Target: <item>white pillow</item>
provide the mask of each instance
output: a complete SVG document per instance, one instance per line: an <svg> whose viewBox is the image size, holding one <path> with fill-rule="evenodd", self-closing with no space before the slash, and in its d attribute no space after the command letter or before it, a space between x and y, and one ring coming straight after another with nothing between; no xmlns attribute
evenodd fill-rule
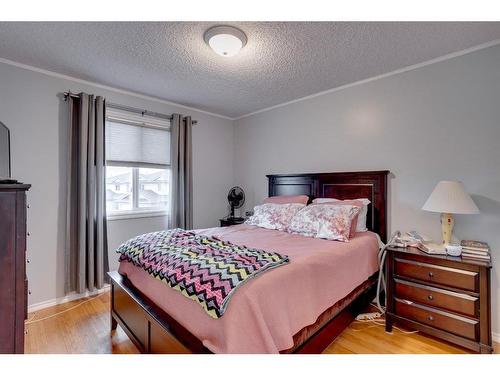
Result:
<svg viewBox="0 0 500 375"><path fill-rule="evenodd" d="M306 206L305 204L297 203L278 204L274 203L266 203L254 207L254 215L248 218L245 222L246 224L258 226L263 228L284 231L286 231L296 213Z"/></svg>
<svg viewBox="0 0 500 375"><path fill-rule="evenodd" d="M356 232L365 232L368 230L366 224L367 220L368 206L371 203L370 200L363 198L359 198L361 199L347 199L350 200L354 200L359 201L363 203L363 207L361 211L358 216L358 219L356 228ZM337 201L341 201L341 200L333 198L315 198L312 203L314 204L333 202Z"/></svg>

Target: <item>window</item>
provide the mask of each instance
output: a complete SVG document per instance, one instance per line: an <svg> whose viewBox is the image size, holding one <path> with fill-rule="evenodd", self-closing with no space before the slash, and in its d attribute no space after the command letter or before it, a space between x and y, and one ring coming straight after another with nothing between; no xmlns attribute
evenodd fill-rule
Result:
<svg viewBox="0 0 500 375"><path fill-rule="evenodd" d="M107 109L106 128L106 205L108 217L119 217L164 215L170 210L170 121L112 109Z"/></svg>

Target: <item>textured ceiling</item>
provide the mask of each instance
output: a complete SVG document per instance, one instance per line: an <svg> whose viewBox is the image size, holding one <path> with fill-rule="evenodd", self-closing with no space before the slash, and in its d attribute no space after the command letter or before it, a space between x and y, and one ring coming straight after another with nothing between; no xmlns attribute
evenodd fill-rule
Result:
<svg viewBox="0 0 500 375"><path fill-rule="evenodd" d="M297 23L277 22L237 22L229 23L242 29L248 36L248 44L236 57L226 58L217 55L203 42L203 32L218 22L108 23L12 23L0 22L0 57L67 75L149 95L231 117L236 117L271 106L388 72L500 38L500 23L373 23L301 22Z"/></svg>

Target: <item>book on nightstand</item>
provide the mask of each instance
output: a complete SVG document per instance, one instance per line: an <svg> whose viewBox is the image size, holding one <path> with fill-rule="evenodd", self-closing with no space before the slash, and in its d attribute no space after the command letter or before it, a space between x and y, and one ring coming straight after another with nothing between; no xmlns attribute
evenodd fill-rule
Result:
<svg viewBox="0 0 500 375"><path fill-rule="evenodd" d="M473 250L483 250L481 251L489 250L489 246L488 243L482 241L466 240L462 240L461 243L462 248L465 248Z"/></svg>
<svg viewBox="0 0 500 375"><path fill-rule="evenodd" d="M465 258L483 260L489 261L491 258L489 245L485 242L481 241L465 240L461 240L462 252L462 257Z"/></svg>
<svg viewBox="0 0 500 375"><path fill-rule="evenodd" d="M477 259L485 260L489 260L491 259L490 255L478 255L474 254L462 253L462 258Z"/></svg>

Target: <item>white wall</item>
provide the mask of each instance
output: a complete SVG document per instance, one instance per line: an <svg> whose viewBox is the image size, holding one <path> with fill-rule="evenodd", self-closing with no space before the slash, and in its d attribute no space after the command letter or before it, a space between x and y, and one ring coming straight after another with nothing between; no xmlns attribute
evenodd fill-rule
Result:
<svg viewBox="0 0 500 375"><path fill-rule="evenodd" d="M168 114L175 112L192 116L198 123L193 129L194 227L217 226L219 218L227 213L226 193L233 183L233 125L231 120L196 111L106 89L5 64L0 62L0 120L11 129L12 165L13 178L33 185L27 196L31 207L28 213L28 229L31 235L28 239L28 255L31 261L27 268L31 292L29 303L34 304L62 297L64 293L64 250L65 234L67 145L68 141L66 105L61 99L61 93L68 90L75 92L83 91L105 96L108 101ZM165 217L119 220L109 222L109 237L111 268L117 268L116 257L113 251L121 242L137 234L162 229L165 225Z"/></svg>
<svg viewBox="0 0 500 375"><path fill-rule="evenodd" d="M237 120L235 124L235 182L242 185L247 194L247 208L261 201L267 194L266 173L287 173L378 170L389 169L393 174L390 180L389 231L416 229L438 240L440 236L439 215L422 211L421 207L438 181L445 179L461 179L481 210L480 215L457 215L455 233L460 238L487 240L492 248L494 266L492 276L493 332L500 332L500 300L498 296L500 271L500 48L496 46L417 69L326 94Z"/></svg>

